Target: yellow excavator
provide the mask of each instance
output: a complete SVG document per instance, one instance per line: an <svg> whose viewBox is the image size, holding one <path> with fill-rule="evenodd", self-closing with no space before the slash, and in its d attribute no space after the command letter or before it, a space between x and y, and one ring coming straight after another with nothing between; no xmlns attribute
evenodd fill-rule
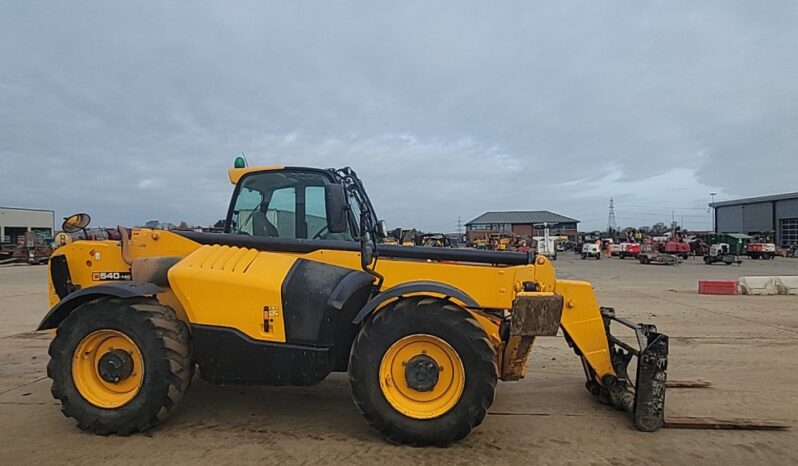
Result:
<svg viewBox="0 0 798 466"><path fill-rule="evenodd" d="M224 384L316 385L333 371L348 372L354 401L370 425L394 443L445 445L463 438L482 422L493 401L497 382L523 379L535 337L562 334L583 363L587 391L600 401L629 412L636 428L650 432L662 427L669 339L653 327L616 318L613 309L600 307L589 282L558 279L548 259L528 253L386 245L378 243L386 234L385 224L378 218L360 179L351 168L250 167L239 157L228 177L235 186L223 233L118 228L121 240L76 240L54 250L49 266L50 309L38 329L57 329L50 346L47 372L64 414L75 419L80 429L98 434L128 434L146 430L164 420L178 406L196 371L208 382ZM609 329L612 322L631 328L636 337L632 345L613 336ZM80 213L65 220L63 229L68 232L87 228L88 217ZM634 380L627 369L633 358L637 358Z"/></svg>

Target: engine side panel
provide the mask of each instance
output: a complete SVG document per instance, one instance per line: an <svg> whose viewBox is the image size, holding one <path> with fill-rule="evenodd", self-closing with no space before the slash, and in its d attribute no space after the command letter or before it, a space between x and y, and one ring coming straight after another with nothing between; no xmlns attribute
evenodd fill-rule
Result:
<svg viewBox="0 0 798 466"><path fill-rule="evenodd" d="M168 276L170 286L181 303L190 324L235 328L252 339L277 342L286 342L286 336L281 291L282 283L296 261L295 257L279 254L260 252L249 249L217 245L201 247L169 269Z"/></svg>

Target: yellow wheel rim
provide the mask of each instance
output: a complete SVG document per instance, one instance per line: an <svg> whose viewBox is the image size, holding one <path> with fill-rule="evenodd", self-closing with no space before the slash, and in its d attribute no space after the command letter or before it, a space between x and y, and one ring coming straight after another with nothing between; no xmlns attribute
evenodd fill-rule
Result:
<svg viewBox="0 0 798 466"><path fill-rule="evenodd" d="M72 376L75 387L84 399L93 405L101 408L112 409L121 407L130 402L138 393L142 385L144 377L144 368L142 355L137 345L125 334L116 330L104 329L95 331L84 337L77 346L73 354L72 365ZM120 360L119 355L124 359L126 369L117 380L108 375L108 365ZM100 367L107 369L102 374ZM109 362L109 358L115 359Z"/></svg>
<svg viewBox="0 0 798 466"><path fill-rule="evenodd" d="M396 410L409 417L417 419L431 419L444 415L456 405L462 395L465 384L465 372L463 364L457 352L445 341L429 334L416 334L404 337L394 343L383 356L379 370L381 390L386 399ZM427 376L420 382L414 375L419 365L423 365L423 370ZM430 374L431 367L437 369L437 376Z"/></svg>

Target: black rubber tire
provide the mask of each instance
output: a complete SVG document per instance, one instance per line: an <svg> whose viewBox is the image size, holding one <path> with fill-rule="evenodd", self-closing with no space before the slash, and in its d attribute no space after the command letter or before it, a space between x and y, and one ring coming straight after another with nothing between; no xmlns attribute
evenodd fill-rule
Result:
<svg viewBox="0 0 798 466"><path fill-rule="evenodd" d="M353 399L371 427L384 435L387 440L393 443L406 443L417 446L430 445L444 446L464 438L483 421L489 408L493 402L497 380L497 359L495 351L483 329L467 311L447 301L425 297L412 297L398 300L369 318L360 331L354 343L350 357L349 374ZM412 334L429 334L445 340L458 353L465 370L465 387L460 399L451 410L437 418L420 420L407 417L396 410L385 398L380 387L379 367L384 354L399 339Z"/></svg>
<svg viewBox="0 0 798 466"><path fill-rule="evenodd" d="M583 253L581 256L582 261L583 260L586 260L586 256L587 258L586 254Z"/></svg>
<svg viewBox="0 0 798 466"><path fill-rule="evenodd" d="M52 395L61 402L63 415L76 419L78 427L82 430L101 435L117 434L126 435L147 430L167 418L180 401L190 382L192 359L189 333L185 325L177 319L172 309L148 298L127 299L101 298L81 305L59 325L56 336L49 346L50 360L47 367L47 376L52 379ZM144 369L144 381L138 393L129 403L114 409L100 408L86 401L73 384L71 359L78 344L87 334L102 329L112 329L123 333L135 342L142 354Z"/></svg>

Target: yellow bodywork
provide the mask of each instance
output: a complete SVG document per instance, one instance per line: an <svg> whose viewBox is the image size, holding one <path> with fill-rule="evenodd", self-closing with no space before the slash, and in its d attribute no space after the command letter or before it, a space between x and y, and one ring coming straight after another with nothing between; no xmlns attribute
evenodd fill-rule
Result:
<svg viewBox="0 0 798 466"><path fill-rule="evenodd" d="M257 167L234 168L228 170L228 177L230 181L233 185L237 184L241 177L249 173L269 171L273 171L282 170L285 166L261 166Z"/></svg>
<svg viewBox="0 0 798 466"><path fill-rule="evenodd" d="M157 296L161 302L175 309L179 317L191 323L236 328L254 340L284 342L285 335L280 284L298 258L360 270L360 259L358 251L319 250L308 253L266 252L234 247L202 245L169 231L133 229L129 244L129 259L164 256L176 256L184 258L169 270L170 289ZM384 276L383 290L406 282L423 280L443 283L464 291L479 304L481 309L510 311L524 281L536 281L540 292L555 293L564 297L561 325L599 376L613 373L602 318L590 283L556 279L554 268L546 258L538 256L534 264L522 266L505 266L382 258L377 261L376 271ZM55 255L66 255L73 283L85 287L103 283L108 274L130 272L130 266L122 259L119 241L76 241L56 249ZM502 357L513 348L506 348L499 334L499 320L477 309L468 309L488 334L499 356L498 367L502 368ZM50 304L54 305L60 300L50 282ZM231 178L243 176L248 169L236 169Z"/></svg>
<svg viewBox="0 0 798 466"><path fill-rule="evenodd" d="M557 280L555 292L564 297L564 303L561 324L583 356L599 375L613 374L608 342L598 304L590 283L581 281L565 280Z"/></svg>
<svg viewBox="0 0 798 466"><path fill-rule="evenodd" d="M282 301L280 292L282 281L297 259L289 255L216 245L212 246L202 246L169 270L169 281L179 301L183 303L187 317L190 323L235 328L254 339L279 342L285 342L285 328L281 306Z"/></svg>

